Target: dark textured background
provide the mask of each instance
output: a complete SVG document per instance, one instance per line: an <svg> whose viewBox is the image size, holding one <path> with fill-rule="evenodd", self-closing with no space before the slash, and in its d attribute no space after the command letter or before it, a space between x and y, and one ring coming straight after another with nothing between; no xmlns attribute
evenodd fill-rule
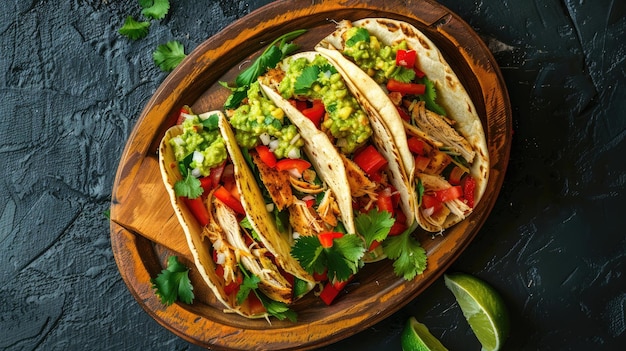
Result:
<svg viewBox="0 0 626 351"><path fill-rule="evenodd" d="M104 214L109 205L112 183L123 146L147 100L167 75L152 64L151 52L160 44L173 39L183 42L188 52L226 25L269 1L173 0L168 18L152 24L148 37L132 43L116 33L127 15L141 12L137 2L129 0L3 0L0 23L0 154L3 161L0 182L0 350L197 350L153 321L132 297L118 273L110 247L108 222ZM450 270L468 272L487 280L502 293L511 311L513 328L505 350L617 350L626 343L625 216L626 150L626 4L619 0L488 0L474 1L444 0L443 4L466 20L491 48L506 80L513 108L514 137L506 180L493 212L476 238ZM404 309L370 329L324 350L372 350L399 349L399 334L405 320L413 314L452 350L480 349L451 294L440 279Z"/></svg>

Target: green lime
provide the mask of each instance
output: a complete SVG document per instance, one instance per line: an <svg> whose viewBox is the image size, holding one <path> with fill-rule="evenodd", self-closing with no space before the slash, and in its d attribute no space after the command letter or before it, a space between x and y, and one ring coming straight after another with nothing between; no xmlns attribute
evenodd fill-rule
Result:
<svg viewBox="0 0 626 351"><path fill-rule="evenodd" d="M402 351L447 351L447 348L444 347L439 340L432 335L424 324L418 322L414 317L410 317L407 322L401 336Z"/></svg>
<svg viewBox="0 0 626 351"><path fill-rule="evenodd" d="M485 282L473 276L462 273L444 274L444 280L447 287L454 295L461 309L471 328L481 344L483 350L490 351L495 351L500 349L505 340L508 335L510 326L508 312L503 300L498 292Z"/></svg>

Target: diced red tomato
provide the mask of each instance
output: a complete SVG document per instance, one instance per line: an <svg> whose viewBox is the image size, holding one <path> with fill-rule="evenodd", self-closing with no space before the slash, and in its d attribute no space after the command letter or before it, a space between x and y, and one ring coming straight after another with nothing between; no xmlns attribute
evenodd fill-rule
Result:
<svg viewBox="0 0 626 351"><path fill-rule="evenodd" d="M204 226L208 225L209 221L209 216L207 208L202 197L197 197L199 198L192 199L185 197L180 197L186 205L190 210L200 225Z"/></svg>
<svg viewBox="0 0 626 351"><path fill-rule="evenodd" d="M315 126L319 128L322 118L326 113L324 104L323 104L322 100L316 99L318 100L313 100L312 106L301 111L303 115L312 121L315 125Z"/></svg>
<svg viewBox="0 0 626 351"><path fill-rule="evenodd" d="M387 211L393 215L395 213L395 209L393 205L392 195L392 191L390 187L387 187L377 193L377 207L379 211Z"/></svg>
<svg viewBox="0 0 626 351"><path fill-rule="evenodd" d="M460 186L453 186L448 188L440 190L435 191L435 197L442 203L454 200L461 197L463 194L462 187Z"/></svg>
<svg viewBox="0 0 626 351"><path fill-rule="evenodd" d="M379 153L373 145L369 145L354 155L353 161L365 172L369 175L371 175L377 172L387 165L388 161Z"/></svg>
<svg viewBox="0 0 626 351"><path fill-rule="evenodd" d="M413 68L414 72L415 72L415 76L418 78L423 78L425 75L425 73L419 69L417 68Z"/></svg>
<svg viewBox="0 0 626 351"><path fill-rule="evenodd" d="M426 209L431 208L431 206L434 210L434 212L438 212L443 206L443 204L434 196L426 194L425 193L422 197L422 207Z"/></svg>
<svg viewBox="0 0 626 351"><path fill-rule="evenodd" d="M396 65L408 68L413 68L415 64L417 56L416 51L412 50L407 50L399 49L396 54Z"/></svg>
<svg viewBox="0 0 626 351"><path fill-rule="evenodd" d="M285 158L277 162L275 166L277 170L282 171L296 170L300 174L305 170L311 167L311 165L308 161L301 159L293 159Z"/></svg>
<svg viewBox="0 0 626 351"><path fill-rule="evenodd" d="M209 193L213 186L213 184L212 180L210 176L206 176L208 177L202 177L198 178L200 182L201 186L203 190L203 195L205 195Z"/></svg>
<svg viewBox="0 0 626 351"><path fill-rule="evenodd" d="M245 215L245 211L239 199L233 196L230 191L223 186L219 186L214 192L214 196L225 204L239 214Z"/></svg>
<svg viewBox="0 0 626 351"><path fill-rule="evenodd" d="M316 202L316 200L314 199L306 199L308 200L304 200L305 204L306 204L307 208L310 208L314 206Z"/></svg>
<svg viewBox="0 0 626 351"><path fill-rule="evenodd" d="M368 251L372 251L376 249L381 243L382 242L374 240L370 245L370 248L369 246Z"/></svg>
<svg viewBox="0 0 626 351"><path fill-rule="evenodd" d="M323 271L325 272L320 273L314 272L313 275L314 280L320 282L325 281L328 279L327 274L327 270Z"/></svg>
<svg viewBox="0 0 626 351"><path fill-rule="evenodd" d="M289 101L291 104L293 106L300 111L302 111L307 108L308 108L308 104L307 101L303 100L295 99L290 99Z"/></svg>
<svg viewBox="0 0 626 351"><path fill-rule="evenodd" d="M403 94L412 95L421 95L425 93L425 85L417 83L406 83L393 79L389 79L386 86L388 91L393 92L399 92Z"/></svg>
<svg viewBox="0 0 626 351"><path fill-rule="evenodd" d="M474 203L476 183L476 180L472 177L468 175L463 180L462 186L463 188L463 198L465 199L466 203L470 208L474 208L475 203Z"/></svg>
<svg viewBox="0 0 626 351"><path fill-rule="evenodd" d="M453 185L457 185L461 184L461 180L465 172L462 168L456 166L450 171L449 180L448 178L449 183Z"/></svg>
<svg viewBox="0 0 626 351"><path fill-rule="evenodd" d="M396 106L396 110L397 109L400 116L403 120L407 121L407 122L411 120L411 118L409 114L402 108L398 106Z"/></svg>
<svg viewBox="0 0 626 351"><path fill-rule="evenodd" d="M317 235L319 241L323 248L329 248L333 246L333 240L337 238L341 238L343 235L343 233L337 232L322 232Z"/></svg>
<svg viewBox="0 0 626 351"><path fill-rule="evenodd" d="M218 186L220 182L226 166L226 162L225 160L222 164L211 169L209 176L211 178L213 187L217 187Z"/></svg>
<svg viewBox="0 0 626 351"><path fill-rule="evenodd" d="M394 223L390 229L388 236L393 236L401 234L405 231L408 227L406 223L406 216L403 211L398 211L395 218L395 222Z"/></svg>
<svg viewBox="0 0 626 351"><path fill-rule="evenodd" d="M277 161L275 156L268 146L263 145L259 145L255 147L255 148L260 158L267 166L272 167L272 168L276 166Z"/></svg>
<svg viewBox="0 0 626 351"><path fill-rule="evenodd" d="M319 296L326 305L331 305L335 298L336 298L340 291L335 288L331 282L328 282L324 287Z"/></svg>

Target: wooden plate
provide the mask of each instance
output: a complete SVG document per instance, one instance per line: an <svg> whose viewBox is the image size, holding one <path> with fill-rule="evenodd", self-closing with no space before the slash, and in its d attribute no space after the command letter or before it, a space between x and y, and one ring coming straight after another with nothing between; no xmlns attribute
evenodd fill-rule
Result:
<svg viewBox="0 0 626 351"><path fill-rule="evenodd" d="M495 202L504 177L511 141L511 111L505 86L495 61L485 45L471 28L457 16L437 3L428 0L418 1L382 0L363 4L358 1L325 1L298 0L274 2L235 22L202 44L165 80L144 109L122 155L113 189L111 212L111 238L114 255L123 279L138 302L154 319L177 335L193 343L214 349L263 349L267 350L308 349L332 343L361 331L389 316L414 298L440 276L472 240L487 217ZM307 50L334 29L333 20L355 20L365 17L386 17L407 21L423 31L438 46L469 92L481 117L486 134L491 161L491 171L486 195L468 219L446 231L445 235L432 238L430 234L418 233L428 253L428 268L423 274L408 282L394 276L389 260L367 265L347 288L348 292L328 307L311 294L292 307L298 314L298 322L253 320L230 314L224 314L193 268L190 272L196 298L192 305L178 303L168 307L163 306L152 290L149 281L159 273L169 255L177 255L191 268L193 262L182 231L174 214L160 176L156 151L165 130L173 124L178 111L185 103L198 112L221 108L228 94L227 90L218 86L217 81L232 81L239 71L275 38L284 33L301 28L310 30L295 41Z"/></svg>

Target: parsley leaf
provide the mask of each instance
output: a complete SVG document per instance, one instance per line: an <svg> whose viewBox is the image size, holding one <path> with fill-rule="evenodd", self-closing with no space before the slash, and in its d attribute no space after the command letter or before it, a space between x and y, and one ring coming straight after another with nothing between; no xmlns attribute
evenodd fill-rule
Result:
<svg viewBox="0 0 626 351"><path fill-rule="evenodd" d="M164 71L170 71L174 69L186 56L183 45L177 41L170 41L165 44L159 45L156 50L153 54L153 59L155 64Z"/></svg>
<svg viewBox="0 0 626 351"><path fill-rule="evenodd" d="M419 97L421 101L425 101L425 107L430 110L442 116L446 116L446 111L441 106L436 103L436 99L437 95L434 83L433 81L425 77L423 79L423 83L426 87L425 93Z"/></svg>
<svg viewBox="0 0 626 351"><path fill-rule="evenodd" d="M148 29L150 26L150 22L144 21L136 21L133 17L129 15L125 20L124 25L117 31L122 35L132 40L136 40L140 39L144 37L148 34Z"/></svg>
<svg viewBox="0 0 626 351"><path fill-rule="evenodd" d="M148 18L159 20L163 19L167 14L169 12L170 6L169 0L139 0L139 3L142 8L142 15Z"/></svg>
<svg viewBox="0 0 626 351"><path fill-rule="evenodd" d="M357 232L366 240L366 247L370 247L373 241L377 241L382 242L387 236L391 228L395 222L395 220L388 211L379 211L374 208L367 213L360 213L355 219L355 224Z"/></svg>
<svg viewBox="0 0 626 351"><path fill-rule="evenodd" d="M416 223L400 235L389 237L383 242L383 249L386 256L394 261L393 265L395 274L402 277L407 280L412 280L417 274L421 274L425 270L427 258L425 249L421 245L412 235L412 233L416 227Z"/></svg>
<svg viewBox="0 0 626 351"><path fill-rule="evenodd" d="M350 47L355 45L356 44L361 41L364 41L369 43L370 39L370 37L369 33L366 28L358 27L353 27L356 28L353 33L355 33L347 40L346 41L346 46Z"/></svg>
<svg viewBox="0 0 626 351"><path fill-rule="evenodd" d="M268 314L275 317L280 320L284 320L286 318L293 322L297 322L297 315L294 310L289 309L288 305L282 302L272 300L263 294L255 291L257 296L266 310Z"/></svg>
<svg viewBox="0 0 626 351"><path fill-rule="evenodd" d="M160 298L162 303L168 306L172 304L174 301L179 300L190 305L194 299L193 288L188 276L189 269L183 264L179 262L177 256L169 256L167 264L167 268L161 271L157 278L151 279L152 287Z"/></svg>
<svg viewBox="0 0 626 351"><path fill-rule="evenodd" d="M301 237L297 239L291 251L292 256L296 258L307 272L312 273L321 273L328 268L328 277L340 281L344 281L357 272L361 264L361 259L365 251L364 243L358 235L348 234L338 238L334 239L332 247L324 248L316 236Z"/></svg>
<svg viewBox="0 0 626 351"><path fill-rule="evenodd" d="M184 179L177 181L174 185L174 191L177 196L182 196L186 197L190 199L194 199L198 197L203 194L203 189L201 186L201 182L189 172Z"/></svg>

